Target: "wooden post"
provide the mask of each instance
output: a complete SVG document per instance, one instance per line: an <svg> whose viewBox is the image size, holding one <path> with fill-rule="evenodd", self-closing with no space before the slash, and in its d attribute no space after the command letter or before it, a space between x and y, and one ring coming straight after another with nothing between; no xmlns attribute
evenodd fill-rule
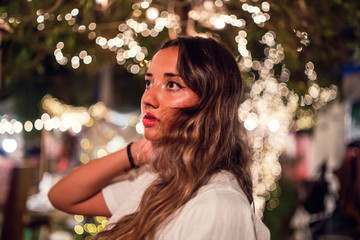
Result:
<svg viewBox="0 0 360 240"><path fill-rule="evenodd" d="M28 194L28 191L31 186L33 182L33 177L34 169L26 167L17 167L13 168L10 182L10 186L8 194L5 205L3 221L1 235L0 240L23 240L23 229L24 227L23 216L26 211L26 202Z"/></svg>

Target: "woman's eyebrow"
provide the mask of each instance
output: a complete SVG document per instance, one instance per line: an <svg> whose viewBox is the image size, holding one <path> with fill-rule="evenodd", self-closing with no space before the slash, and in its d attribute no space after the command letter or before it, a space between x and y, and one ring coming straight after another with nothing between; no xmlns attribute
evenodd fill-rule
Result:
<svg viewBox="0 0 360 240"><path fill-rule="evenodd" d="M164 73L164 76L167 77L179 77L180 75L179 74L171 73ZM153 77L153 74L151 73L147 73L149 72L145 73L145 76L149 77Z"/></svg>
<svg viewBox="0 0 360 240"><path fill-rule="evenodd" d="M179 74L171 73L165 73L164 76L169 77L179 77Z"/></svg>

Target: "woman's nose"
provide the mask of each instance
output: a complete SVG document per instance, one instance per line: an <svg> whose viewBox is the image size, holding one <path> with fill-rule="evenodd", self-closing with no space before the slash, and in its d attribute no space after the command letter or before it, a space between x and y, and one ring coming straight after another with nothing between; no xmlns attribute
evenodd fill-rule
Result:
<svg viewBox="0 0 360 240"><path fill-rule="evenodd" d="M148 107L157 108L158 108L160 104L159 99L160 89L157 89L160 87L155 84L154 85L146 90L145 91L142 96L142 100L141 100L143 105Z"/></svg>

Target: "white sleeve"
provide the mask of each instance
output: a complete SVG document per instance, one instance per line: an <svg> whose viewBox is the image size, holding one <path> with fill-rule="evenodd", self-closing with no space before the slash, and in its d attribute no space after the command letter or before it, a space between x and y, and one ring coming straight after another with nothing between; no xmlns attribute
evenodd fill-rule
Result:
<svg viewBox="0 0 360 240"><path fill-rule="evenodd" d="M134 192L139 190L139 188L144 188L145 185L149 185L154 178L153 174L145 170L137 170L137 172L133 172L129 173L122 178L118 181L109 185L102 189L102 193L104 197L105 202L108 208L112 214L123 204L127 201L128 197Z"/></svg>
<svg viewBox="0 0 360 240"><path fill-rule="evenodd" d="M188 215L188 220L183 222L183 228L181 232L182 237L180 239L198 240L201 239L225 239L229 240L236 239L246 239L248 240L255 239L254 234L251 218L251 211L248 207L239 205L237 200L232 193L226 192L220 195L218 191L214 194L208 194L207 198L202 198L200 204L193 205L193 209L189 210Z"/></svg>
<svg viewBox="0 0 360 240"><path fill-rule="evenodd" d="M258 223L254 223L253 214L252 210L249 204L244 201L243 197L238 194L231 191L217 191L215 192L210 192L194 200L189 207L186 206L177 217L175 227L176 228L165 230L158 239L168 239L185 240L217 240L221 239L232 240L247 239L245 240L271 239L267 229L264 225L260 231L254 228L259 226ZM265 238L258 236L258 232L265 232Z"/></svg>

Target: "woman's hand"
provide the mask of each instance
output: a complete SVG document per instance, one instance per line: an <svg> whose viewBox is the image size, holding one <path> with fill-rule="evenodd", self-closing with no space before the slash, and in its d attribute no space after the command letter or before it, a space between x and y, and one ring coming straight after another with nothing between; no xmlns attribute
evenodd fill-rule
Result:
<svg viewBox="0 0 360 240"><path fill-rule="evenodd" d="M134 143L131 147L131 152L134 159L134 163L138 166L149 163L151 162L153 153L153 149L152 142L149 141L144 138L139 141Z"/></svg>

